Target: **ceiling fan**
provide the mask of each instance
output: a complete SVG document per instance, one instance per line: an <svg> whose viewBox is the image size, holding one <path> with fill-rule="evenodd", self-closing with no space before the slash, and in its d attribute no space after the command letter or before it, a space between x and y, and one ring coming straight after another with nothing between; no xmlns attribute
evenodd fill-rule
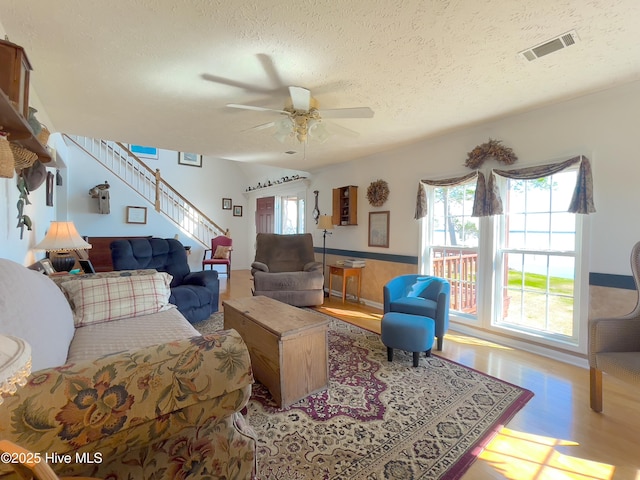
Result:
<svg viewBox="0 0 640 480"><path fill-rule="evenodd" d="M323 124L323 118L373 118L374 112L370 107L364 107L333 109L319 109L317 100L311 96L310 90L296 86L288 86L290 99L282 110L249 105L235 104L227 104L228 107L258 111L273 112L286 116L280 121L274 121L252 127L248 130L260 130L276 126L276 131L274 136L282 142L289 136L295 136L299 142L305 143L310 136L322 142L330 135ZM343 133L351 135L358 135L355 131L333 124Z"/></svg>

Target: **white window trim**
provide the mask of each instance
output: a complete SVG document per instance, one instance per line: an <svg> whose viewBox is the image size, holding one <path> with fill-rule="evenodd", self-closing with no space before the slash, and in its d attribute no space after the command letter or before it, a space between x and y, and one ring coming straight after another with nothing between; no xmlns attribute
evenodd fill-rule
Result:
<svg viewBox="0 0 640 480"><path fill-rule="evenodd" d="M450 328L469 335L545 356L580 366L587 366L586 359L574 355L586 355L588 346L588 314L589 304L588 259L586 254L589 250L589 216L576 214L575 272L574 289L574 307L578 316L576 324L578 331L575 343L547 337L528 335L522 331L502 326L492 325L492 320L496 314L498 292L495 287L496 283L495 274L498 263L497 237L500 224L500 217L481 217L479 222L478 267L479 276L476 284L477 320L450 312ZM425 249L426 240L430 238L432 222L431 208L427 216L422 219L419 234L420 247L418 265L420 274L430 274L430 258ZM425 186L428 205L434 205L434 187ZM507 178L497 177L497 182L502 198Z"/></svg>

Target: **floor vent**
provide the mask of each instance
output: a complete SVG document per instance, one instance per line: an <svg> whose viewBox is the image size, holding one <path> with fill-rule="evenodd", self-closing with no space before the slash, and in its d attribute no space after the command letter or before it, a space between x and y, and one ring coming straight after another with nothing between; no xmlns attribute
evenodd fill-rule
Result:
<svg viewBox="0 0 640 480"><path fill-rule="evenodd" d="M575 30L563 34L550 40L538 45L520 52L519 53L520 56L528 61L532 61L549 54L577 43L579 39Z"/></svg>

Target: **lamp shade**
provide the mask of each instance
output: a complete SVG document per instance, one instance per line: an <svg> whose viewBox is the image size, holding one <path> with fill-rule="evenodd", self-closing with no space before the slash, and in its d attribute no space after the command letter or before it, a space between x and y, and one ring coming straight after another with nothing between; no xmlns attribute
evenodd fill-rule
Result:
<svg viewBox="0 0 640 480"><path fill-rule="evenodd" d="M332 230L334 227L332 221L332 217L329 215L321 215L319 218L318 225L317 229L326 230Z"/></svg>
<svg viewBox="0 0 640 480"><path fill-rule="evenodd" d="M13 395L17 391L17 386L24 386L31 371L31 349L28 343L17 337L0 335L0 405L3 401L3 395Z"/></svg>
<svg viewBox="0 0 640 480"><path fill-rule="evenodd" d="M75 250L88 249L92 248L91 244L84 241L77 231L73 222L51 222L50 227L44 239L32 248L39 250L43 250L51 252Z"/></svg>

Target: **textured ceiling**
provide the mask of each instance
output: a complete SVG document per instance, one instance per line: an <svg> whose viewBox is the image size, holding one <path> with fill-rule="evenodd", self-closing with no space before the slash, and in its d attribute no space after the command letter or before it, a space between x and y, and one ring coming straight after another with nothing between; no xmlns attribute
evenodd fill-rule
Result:
<svg viewBox="0 0 640 480"><path fill-rule="evenodd" d="M312 1L244 0L0 0L0 22L12 41L24 47L34 68L31 80L57 131L200 153L208 156L306 170L349 160L487 120L640 79L640 0L541 0L316 0ZM305 148L294 140L282 144L273 138L271 129L243 131L253 126L278 119L278 114L227 108L226 103L242 103L281 109L285 104L288 84L308 87L323 109L369 106L376 112L373 119L339 119L331 122L361 133L356 137L336 133L323 144L310 141ZM530 63L520 58L517 52L575 28L581 42Z"/></svg>

